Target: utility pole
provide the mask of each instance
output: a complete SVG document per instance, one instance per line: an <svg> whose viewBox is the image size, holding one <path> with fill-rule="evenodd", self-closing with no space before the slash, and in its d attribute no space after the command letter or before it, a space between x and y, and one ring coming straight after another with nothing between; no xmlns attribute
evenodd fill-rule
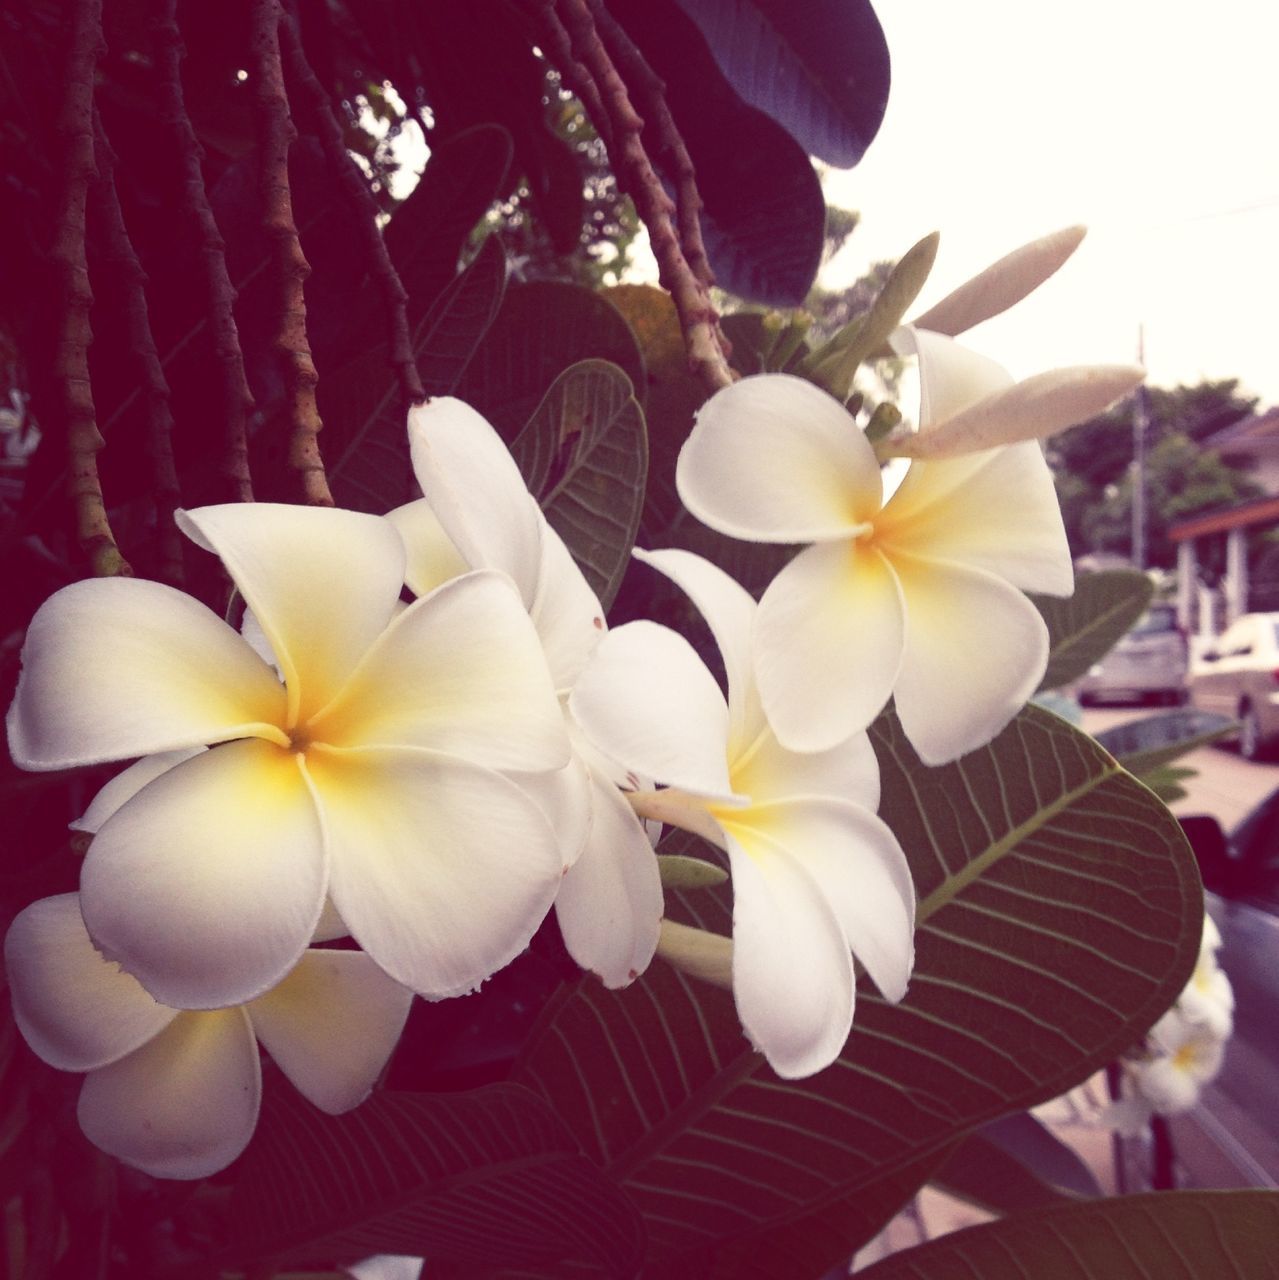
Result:
<svg viewBox="0 0 1279 1280"><path fill-rule="evenodd" d="M1133 410L1133 439L1132 506L1131 514L1132 526L1132 560L1135 568L1143 572L1146 567L1146 449L1151 416L1149 390L1144 381L1135 392ZM1138 331L1138 363L1144 367L1144 323Z"/></svg>

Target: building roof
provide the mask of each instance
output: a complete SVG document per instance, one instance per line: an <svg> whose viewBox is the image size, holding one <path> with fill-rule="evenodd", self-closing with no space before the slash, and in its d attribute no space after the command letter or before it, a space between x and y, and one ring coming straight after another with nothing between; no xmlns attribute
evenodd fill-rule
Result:
<svg viewBox="0 0 1279 1280"><path fill-rule="evenodd" d="M1253 500L1231 508L1195 515L1168 528L1168 536L1172 542L1180 542L1206 534L1224 532L1261 523L1279 522L1279 496L1272 495Z"/></svg>
<svg viewBox="0 0 1279 1280"><path fill-rule="evenodd" d="M1222 453L1258 453L1279 452L1279 406L1262 413L1242 418L1207 437L1201 442L1204 447L1214 449Z"/></svg>

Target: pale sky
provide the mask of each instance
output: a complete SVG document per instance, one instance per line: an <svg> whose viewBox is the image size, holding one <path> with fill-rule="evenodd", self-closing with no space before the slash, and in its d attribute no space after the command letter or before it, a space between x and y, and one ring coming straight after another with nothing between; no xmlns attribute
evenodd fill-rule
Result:
<svg viewBox="0 0 1279 1280"><path fill-rule="evenodd" d="M893 84L884 125L859 168L827 176L828 201L860 210L864 221L822 278L829 286L855 278L875 259L898 256L931 229L943 232L939 259L919 305L925 306L1004 253L1043 233L1081 221L1089 226L1089 238L1061 272L1013 311L974 330L966 340L1022 377L1051 366L1134 360L1139 326L1145 325L1146 364L1155 385L1235 375L1266 404L1279 404L1279 92L1279 5L1270 0L1073 0L1068 4L1002 0L880 0L876 5L893 57Z"/></svg>

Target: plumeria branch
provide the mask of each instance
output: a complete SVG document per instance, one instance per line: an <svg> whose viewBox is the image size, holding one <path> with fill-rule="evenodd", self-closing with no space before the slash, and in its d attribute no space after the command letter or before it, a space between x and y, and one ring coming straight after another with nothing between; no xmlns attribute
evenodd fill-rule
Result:
<svg viewBox="0 0 1279 1280"><path fill-rule="evenodd" d="M281 291L281 304L275 343L283 368L290 431L288 465L297 473L305 503L314 506L334 506L317 438L323 426L316 401L318 379L307 336L304 284L310 272L294 220L288 171L288 152L297 135L285 90L279 36L282 12L279 0L254 0L250 43L255 91L255 120L259 144L259 187L262 204L262 224L272 248Z"/></svg>
<svg viewBox="0 0 1279 1280"><path fill-rule="evenodd" d="M96 174L93 121L93 97L96 67L104 49L101 0L78 0L72 8L65 94L57 128L65 144L65 174L51 258L63 281L64 307L54 365L55 377L61 388L66 422L70 488L74 508L77 540L96 576L130 575L133 571L120 552L109 524L97 466L97 455L105 443L97 426L87 353L92 340L90 313L93 299L87 267L85 219L89 187Z"/></svg>
<svg viewBox="0 0 1279 1280"><path fill-rule="evenodd" d="M377 208L363 175L345 145L342 132L329 98L306 57L297 18L289 14L282 25L282 39L287 75L298 100L305 104L328 165L351 209L353 219L360 230L369 267L382 293L387 308L390 333L390 362L398 373L405 406L424 401L425 394L414 358L407 316L408 295L391 260L376 220Z"/></svg>
<svg viewBox="0 0 1279 1280"><path fill-rule="evenodd" d="M95 104L93 111L94 139L99 178L93 190L104 232L104 256L121 275L125 296L125 321L129 346L137 358L140 391L144 401L153 484L159 554L159 577L172 584L181 584L184 579L182 539L173 514L182 501L172 446L173 417L170 402L170 389L162 367L150 322L145 286L148 281L125 224L114 176L117 161Z"/></svg>
<svg viewBox="0 0 1279 1280"><path fill-rule="evenodd" d="M181 166L185 210L193 222L200 250L215 358L222 371L222 410L225 428L222 469L226 491L217 496L244 502L253 500L247 441L247 423L254 410L254 400L248 384L233 308L237 294L228 274L224 243L209 201L201 165L204 153L186 109L180 70L185 51L176 19L176 0L163 0L156 30L162 121L173 136Z"/></svg>
<svg viewBox="0 0 1279 1280"><path fill-rule="evenodd" d="M675 187L680 249L697 281L707 290L715 283L702 236L700 218L702 203L691 158L665 100L663 84L631 39L601 4L593 3L596 22L609 53L630 87L632 94L651 125L658 140L658 155L664 158L664 166Z"/></svg>
<svg viewBox="0 0 1279 1280"><path fill-rule="evenodd" d="M696 220L697 208L690 188L691 164L684 175L677 171L687 203L683 215L667 194L647 152L642 137L644 122L633 105L628 84L600 32L606 26L618 55L635 78L642 56L603 11L597 0L558 0L556 18L569 36L573 62L559 69L584 104L598 98L607 124L601 127L620 186L632 196L640 216L649 230L651 245L659 266L659 280L672 296L678 313L691 369L713 392L733 382L718 331L718 316L708 294L704 254L699 233L694 241L685 242L680 235L684 222ZM647 88L651 107L658 94L655 77L640 84L641 93ZM593 88L584 88L583 68Z"/></svg>

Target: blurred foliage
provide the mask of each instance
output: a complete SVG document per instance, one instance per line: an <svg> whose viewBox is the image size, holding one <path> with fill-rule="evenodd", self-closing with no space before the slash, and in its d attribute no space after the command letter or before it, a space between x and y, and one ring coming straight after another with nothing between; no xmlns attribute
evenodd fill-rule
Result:
<svg viewBox="0 0 1279 1280"><path fill-rule="evenodd" d="M1168 526L1192 515L1244 501L1261 492L1247 476L1247 463L1225 459L1202 445L1207 437L1254 412L1258 400L1242 392L1235 378L1167 388L1149 388L1150 422L1147 438L1147 560L1151 566L1167 568L1175 564L1176 552L1166 535ZM1049 440L1046 451L1056 476L1068 537L1076 557L1091 552L1111 552L1126 556L1131 553L1131 469L1134 458L1133 409L1130 400ZM1224 566L1224 552L1207 547L1203 562L1206 575L1215 579Z"/></svg>

